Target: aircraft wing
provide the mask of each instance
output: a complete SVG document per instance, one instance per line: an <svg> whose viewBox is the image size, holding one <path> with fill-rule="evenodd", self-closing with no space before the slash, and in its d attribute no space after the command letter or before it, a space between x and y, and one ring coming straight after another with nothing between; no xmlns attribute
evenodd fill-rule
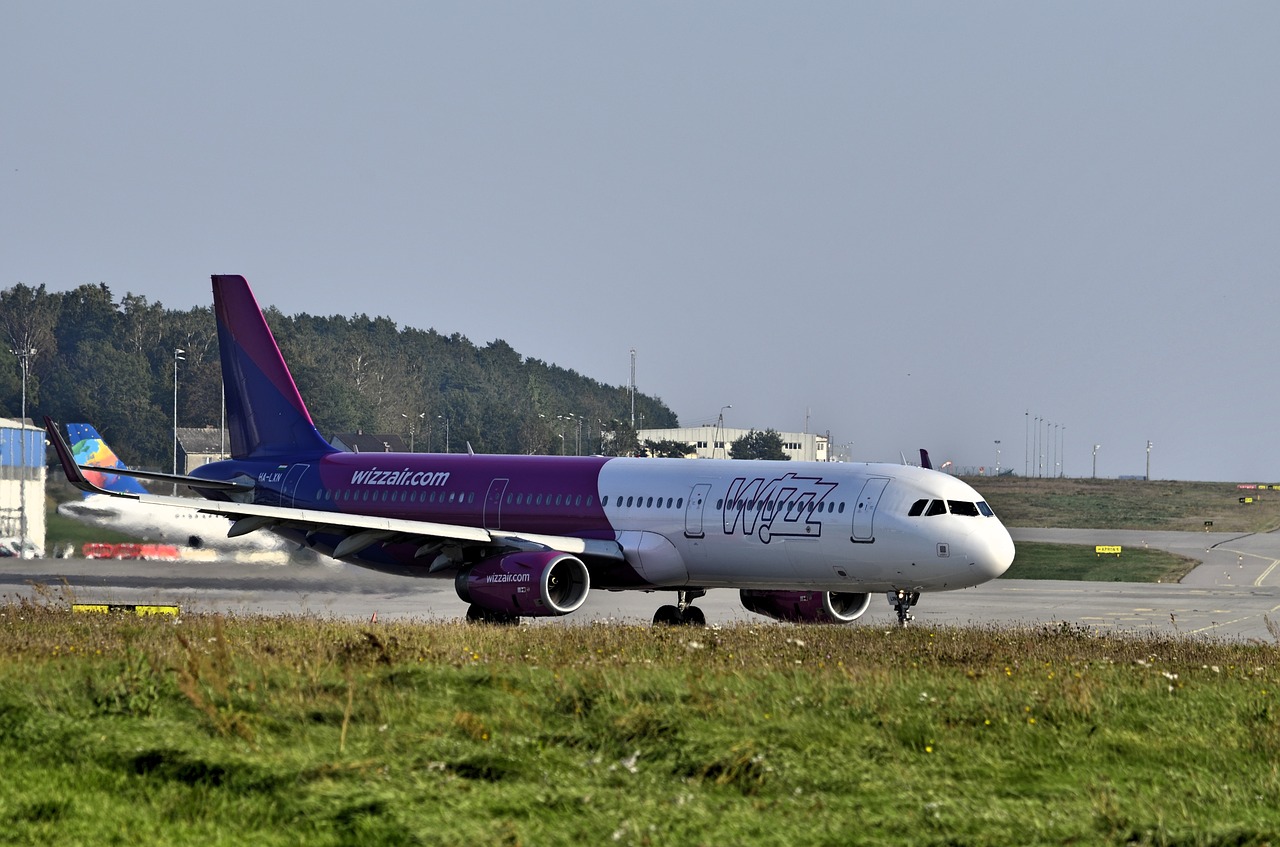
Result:
<svg viewBox="0 0 1280 847"><path fill-rule="evenodd" d="M344 535L331 556L340 559L380 542L417 543L425 554L449 543L524 550L553 550L569 554L624 560L621 546L615 541L540 534L490 530L462 525L231 501L222 501L161 495L112 492L99 488L87 480L55 422L45 417L46 429L68 479L76 487L89 492L132 499L148 504L222 515L234 521L228 533L231 538L261 529L287 529ZM251 483L219 483L195 477L147 472L147 478L178 482L200 488L245 493L253 488Z"/></svg>

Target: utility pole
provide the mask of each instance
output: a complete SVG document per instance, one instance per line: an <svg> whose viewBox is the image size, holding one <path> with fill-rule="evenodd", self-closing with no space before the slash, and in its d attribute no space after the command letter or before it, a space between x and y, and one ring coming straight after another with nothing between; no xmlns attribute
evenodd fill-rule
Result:
<svg viewBox="0 0 1280 847"><path fill-rule="evenodd" d="M1099 444L1094 444L1092 452L1093 463L1093 467L1092 478L1096 479L1096 469L1097 453L1101 445Z"/></svg>
<svg viewBox="0 0 1280 847"><path fill-rule="evenodd" d="M178 431L178 362L186 359L181 355L186 350L179 348L174 349L174 378L173 411L173 475L177 475ZM173 485L173 494L177 496L177 481Z"/></svg>
<svg viewBox="0 0 1280 847"><path fill-rule="evenodd" d="M722 445L724 422L724 411L733 407L729 404L721 407L717 421L715 439L712 444L712 450L711 455L714 459L716 449L726 450L725 455L727 459L727 449Z"/></svg>
<svg viewBox="0 0 1280 847"><path fill-rule="evenodd" d="M37 352L35 348L24 345L21 349L11 351L19 358L21 366L21 418L19 422L20 446L20 528L19 557L24 559L28 557L27 548L28 541L27 488L28 474L26 446L28 439L26 403L27 381L29 366L29 358Z"/></svg>
<svg viewBox="0 0 1280 847"><path fill-rule="evenodd" d="M1035 422L1034 435L1032 449L1033 468L1036 472L1034 475L1038 478L1040 475L1039 469L1040 465L1039 459L1040 423L1040 417L1036 415Z"/></svg>
<svg viewBox="0 0 1280 847"><path fill-rule="evenodd" d="M1150 464L1151 450L1153 445L1151 441L1147 439L1146 448L1146 481L1150 481Z"/></svg>
<svg viewBox="0 0 1280 847"><path fill-rule="evenodd" d="M1024 413L1024 478L1029 476L1030 458L1030 442L1029 438L1030 426L1029 408Z"/></svg>
<svg viewBox="0 0 1280 847"><path fill-rule="evenodd" d="M1066 426L1064 422L1059 439L1059 447L1057 447L1057 474L1061 477L1066 475Z"/></svg>
<svg viewBox="0 0 1280 847"><path fill-rule="evenodd" d="M630 351L630 419L632 430L635 430L635 420L636 416L635 411L636 373L636 351L633 347Z"/></svg>

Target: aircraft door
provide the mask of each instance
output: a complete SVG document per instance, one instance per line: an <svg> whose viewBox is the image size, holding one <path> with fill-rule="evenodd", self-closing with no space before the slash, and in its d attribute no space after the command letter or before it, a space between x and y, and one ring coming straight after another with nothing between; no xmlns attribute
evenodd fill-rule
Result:
<svg viewBox="0 0 1280 847"><path fill-rule="evenodd" d="M711 486L711 483L697 483L692 488L686 505L685 520L685 537L690 538L704 538L703 521L703 514L705 502Z"/></svg>
<svg viewBox="0 0 1280 847"><path fill-rule="evenodd" d="M506 478L496 478L491 481L485 501L483 519L483 525L485 529L496 530L500 529L501 517L501 507L506 488L510 480Z"/></svg>
<svg viewBox="0 0 1280 847"><path fill-rule="evenodd" d="M879 501L889 481L889 478L873 477L866 481L854 507L852 539L855 543L874 543L874 514Z"/></svg>
<svg viewBox="0 0 1280 847"><path fill-rule="evenodd" d="M280 505L285 506L298 506L296 494L297 489L305 473L310 468L310 464L295 464L288 471L280 489Z"/></svg>

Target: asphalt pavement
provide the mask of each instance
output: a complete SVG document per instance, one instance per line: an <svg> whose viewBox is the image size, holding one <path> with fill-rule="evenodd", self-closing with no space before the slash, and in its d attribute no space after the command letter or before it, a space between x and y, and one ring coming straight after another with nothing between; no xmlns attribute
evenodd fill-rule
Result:
<svg viewBox="0 0 1280 847"><path fill-rule="evenodd" d="M1106 632L1156 633L1280 644L1280 535L1044 529L1012 529L1013 540L1132 547L1147 546L1185 555L1203 562L1178 584L1163 584L999 579L975 588L923 595L915 610L915 626L1070 625ZM402 578L331 562L273 565L229 562L152 562L73 559L0 560L0 598L44 598L64 603L175 604L188 611L238 614L317 615L348 619L460 619L466 611L450 580ZM533 620L534 625L586 625L602 622L647 623L670 595L661 593L593 591L581 610L563 618ZM714 590L698 601L711 625L767 621L740 607L736 591ZM886 598L873 598L871 608L854 626L894 627L896 620Z"/></svg>

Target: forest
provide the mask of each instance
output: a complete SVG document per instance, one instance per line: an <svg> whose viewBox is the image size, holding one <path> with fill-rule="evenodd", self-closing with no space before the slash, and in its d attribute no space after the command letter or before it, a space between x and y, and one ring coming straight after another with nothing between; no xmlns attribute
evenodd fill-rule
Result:
<svg viewBox="0 0 1280 847"><path fill-rule="evenodd" d="M292 315L268 306L265 315L320 432L327 437L347 432L396 433L419 451L445 451L464 451L468 443L476 453L566 454L629 454L637 451L629 388L606 385L572 370L522 355L501 339L479 347L462 335L399 326L389 317ZM175 408L179 427L219 426L221 419L221 372L215 323L211 306L176 311L132 293L116 299L107 285L99 283L60 293L20 283L0 292L0 328L9 362L0 369L0 415L19 418L22 394L22 352L27 350L26 410L28 418L93 423L128 465L165 468L170 464ZM635 394L636 419L653 428L678 427L677 416L657 397Z"/></svg>

